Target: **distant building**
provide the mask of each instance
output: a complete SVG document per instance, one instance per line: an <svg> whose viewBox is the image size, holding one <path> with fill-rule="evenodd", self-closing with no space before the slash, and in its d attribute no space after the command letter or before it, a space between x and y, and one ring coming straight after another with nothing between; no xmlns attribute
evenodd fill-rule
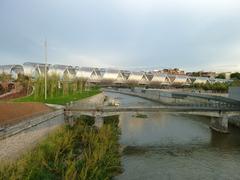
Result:
<svg viewBox="0 0 240 180"><path fill-rule="evenodd" d="M173 68L175 69L164 69L160 72L164 74L178 75L185 75L185 72L184 71L177 68Z"/></svg>
<svg viewBox="0 0 240 180"><path fill-rule="evenodd" d="M232 72L220 72L222 73L218 73L216 77L217 78L222 78L228 80L232 79L231 78L231 76Z"/></svg>
<svg viewBox="0 0 240 180"><path fill-rule="evenodd" d="M196 72L187 72L186 74L187 76L200 77L205 77L212 78L216 77L216 72L209 72L200 71Z"/></svg>
<svg viewBox="0 0 240 180"><path fill-rule="evenodd" d="M224 72L225 76L226 81L227 80L230 80L231 78L231 72Z"/></svg>
<svg viewBox="0 0 240 180"><path fill-rule="evenodd" d="M232 81L230 80L222 79L218 78L213 78L215 79L211 79L212 83L227 83Z"/></svg>

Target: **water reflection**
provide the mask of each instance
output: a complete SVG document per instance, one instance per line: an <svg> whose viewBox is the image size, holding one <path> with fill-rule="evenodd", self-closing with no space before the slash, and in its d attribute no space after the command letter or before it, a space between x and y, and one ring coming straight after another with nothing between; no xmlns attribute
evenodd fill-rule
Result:
<svg viewBox="0 0 240 180"><path fill-rule="evenodd" d="M120 142L125 145L130 146L168 146L189 144L192 145L202 144L206 144L210 142L210 130L207 125L197 121L192 121L186 117L183 117L175 115L163 113L151 113L153 114L148 113L148 118L144 119L138 118L134 118L129 114L122 114L120 117L120 125L122 132L121 138Z"/></svg>
<svg viewBox="0 0 240 180"><path fill-rule="evenodd" d="M233 127L230 127L229 129L230 133L228 134L224 134L218 133L214 131L211 132L211 146L214 147L219 148L223 150L230 150L234 149L238 147L240 147L240 137L239 132L240 130Z"/></svg>
<svg viewBox="0 0 240 180"><path fill-rule="evenodd" d="M135 118L133 113L121 113L119 125L122 132L120 140L121 144L126 147L122 159L123 166L126 171L120 175L116 179L188 179L240 179L240 130L235 128L230 128L230 134L221 134L211 131L209 127L209 118L205 118L196 116L186 116L175 114L160 113L146 113L148 118ZM138 105L147 106L156 104L143 99L112 93L110 95L119 99L121 105L125 106Z"/></svg>

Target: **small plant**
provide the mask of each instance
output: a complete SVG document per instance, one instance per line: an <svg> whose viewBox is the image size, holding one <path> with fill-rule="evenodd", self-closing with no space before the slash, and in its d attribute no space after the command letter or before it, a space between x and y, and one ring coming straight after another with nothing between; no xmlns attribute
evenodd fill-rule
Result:
<svg viewBox="0 0 240 180"><path fill-rule="evenodd" d="M133 114L134 117L141 118L145 118L149 117L145 114L142 114L138 113L134 116Z"/></svg>

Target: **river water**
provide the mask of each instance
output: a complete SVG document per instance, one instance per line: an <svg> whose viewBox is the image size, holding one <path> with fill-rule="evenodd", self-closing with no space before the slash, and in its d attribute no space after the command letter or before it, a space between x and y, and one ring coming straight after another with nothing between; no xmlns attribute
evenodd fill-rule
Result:
<svg viewBox="0 0 240 180"><path fill-rule="evenodd" d="M127 179L133 180L162 179L181 179L185 180L204 179L240 179L240 129L230 127L230 134L223 134L215 133L209 129L209 118L196 116L189 116L176 114L160 113L144 113L148 118L137 118L135 113L124 113L120 115L120 120L119 125L121 129L121 134L120 141L121 145L125 147L122 158L122 164L125 171L114 179L118 180ZM119 100L121 106L132 106L130 105L147 106L155 105L157 104L143 99L115 93L105 93L109 96Z"/></svg>

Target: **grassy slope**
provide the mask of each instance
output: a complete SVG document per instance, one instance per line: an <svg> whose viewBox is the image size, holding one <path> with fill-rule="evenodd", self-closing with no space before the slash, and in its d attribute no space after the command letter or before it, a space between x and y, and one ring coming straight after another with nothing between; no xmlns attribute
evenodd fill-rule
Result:
<svg viewBox="0 0 240 180"><path fill-rule="evenodd" d="M119 129L115 123L106 124L100 129L98 130L87 124L92 121L86 118L84 119L78 119L77 123L73 128L66 126L62 127L43 141L33 150L27 153L21 158L12 164L10 164L0 167L0 179L35 179L33 180L42 179L79 179L83 180L92 179L110 179L121 170L120 165L120 159L118 139L119 139Z"/></svg>
<svg viewBox="0 0 240 180"><path fill-rule="evenodd" d="M52 104L58 104L63 105L71 101L74 101L86 98L97 94L101 92L102 91L96 89L92 90L81 92L76 93L72 95L64 96L59 96L51 98L48 98L47 100L40 98L42 99L34 99L34 95L20 98L14 100L14 102L40 102Z"/></svg>

